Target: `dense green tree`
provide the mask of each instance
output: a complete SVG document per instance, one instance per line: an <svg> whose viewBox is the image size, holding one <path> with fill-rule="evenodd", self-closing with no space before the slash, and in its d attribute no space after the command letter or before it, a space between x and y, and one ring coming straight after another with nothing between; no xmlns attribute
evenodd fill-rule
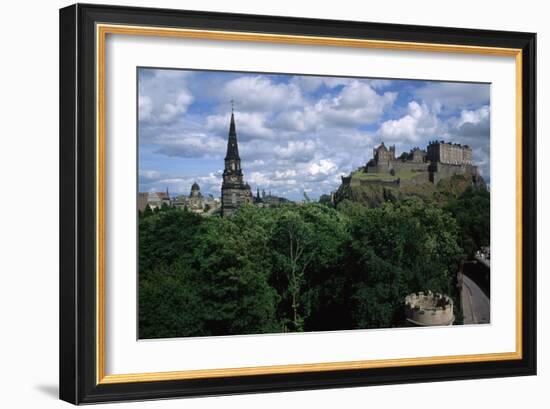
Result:
<svg viewBox="0 0 550 409"><path fill-rule="evenodd" d="M346 226L344 218L333 209L317 204L312 203L301 206L292 205L280 206L274 212L274 225L271 240L273 267L273 282L281 295L282 300L279 310L280 319L285 327L292 331L303 331L307 326L307 321L313 310L318 310L318 299L320 295L318 284L323 281L322 273L328 270L336 273L333 267L337 266L342 254L340 247L345 240Z"/></svg>
<svg viewBox="0 0 550 409"><path fill-rule="evenodd" d="M193 264L197 271L205 323L212 335L227 334L238 334L272 332L278 330L275 315L277 300L277 292L268 284L269 274L269 265L262 250L266 248L267 238L260 230L241 228L230 218L208 218L204 224L200 235L201 239L195 248Z"/></svg>
<svg viewBox="0 0 550 409"><path fill-rule="evenodd" d="M203 217L185 210L166 208L156 213L148 212L139 218L139 241L140 275L139 282L140 336L144 338L241 334L292 331L310 331L358 328L376 328L403 325L403 298L410 292L430 290L455 296L455 274L464 255L458 244L463 226L459 229L453 216L467 218L465 207L469 197L463 196L451 211L418 199L388 202L374 209L346 200L339 203L337 209L320 203L288 204L272 207L243 206L231 217Z"/></svg>
<svg viewBox="0 0 550 409"><path fill-rule="evenodd" d="M484 188L478 188L470 187L463 192L459 197L449 202L446 208L455 218L459 227L461 246L469 257L473 257L475 252L485 246L489 246L490 242L490 192Z"/></svg>
<svg viewBox="0 0 550 409"><path fill-rule="evenodd" d="M140 256L149 257L149 263L140 266L140 326L145 337L245 334L279 331L275 317L278 293L268 284L269 272L268 265L261 251L261 241L267 242L256 229L241 229L229 218L204 218L189 212L173 209L150 217L141 225L143 232L140 236ZM155 325L154 316L160 321Z"/></svg>
<svg viewBox="0 0 550 409"><path fill-rule="evenodd" d="M319 198L319 203L324 205L332 207L333 205L331 195L326 194L322 194Z"/></svg>
<svg viewBox="0 0 550 409"><path fill-rule="evenodd" d="M158 212L144 218L139 219L139 263L140 273L144 275L161 265L168 266L183 258L189 260L196 245L198 228L205 219L189 211L183 211L173 208L169 208L164 211Z"/></svg>
<svg viewBox="0 0 550 409"><path fill-rule="evenodd" d="M455 295L454 278L464 254L458 244L458 235L456 223L452 217L437 206L426 203L419 199L409 199L404 201L393 203L389 202L380 207L359 212L355 208L352 223L352 241L350 260L356 272L353 297L354 303L353 313L359 327L385 327L403 324L401 315L403 298L409 293L428 290Z"/></svg>
<svg viewBox="0 0 550 409"><path fill-rule="evenodd" d="M412 155L406 152L403 152L398 158L398 159L403 161L412 159Z"/></svg>
<svg viewBox="0 0 550 409"><path fill-rule="evenodd" d="M202 303L199 286L197 282L195 272L184 263L176 262L168 266L162 265L156 267L145 276L141 275L139 281L139 338L168 338L173 337L210 335L203 318Z"/></svg>
<svg viewBox="0 0 550 409"><path fill-rule="evenodd" d="M147 217L153 214L153 212L149 204L147 204L143 212L140 212L140 217Z"/></svg>

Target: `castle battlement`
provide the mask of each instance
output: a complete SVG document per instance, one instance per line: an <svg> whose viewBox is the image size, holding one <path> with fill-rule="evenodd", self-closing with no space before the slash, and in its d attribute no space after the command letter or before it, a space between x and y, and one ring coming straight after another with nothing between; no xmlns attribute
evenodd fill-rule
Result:
<svg viewBox="0 0 550 409"><path fill-rule="evenodd" d="M427 293L421 292L411 294L405 297L405 307L406 319L410 324L418 326L429 326L450 325L454 322L453 303L452 299L446 295L439 294L428 291Z"/></svg>

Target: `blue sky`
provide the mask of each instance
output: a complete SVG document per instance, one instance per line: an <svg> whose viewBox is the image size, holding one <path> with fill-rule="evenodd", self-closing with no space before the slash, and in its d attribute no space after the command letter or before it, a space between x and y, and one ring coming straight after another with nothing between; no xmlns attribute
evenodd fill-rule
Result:
<svg viewBox="0 0 550 409"><path fill-rule="evenodd" d="M193 182L198 182L203 193L219 197L231 110L230 100L234 100L237 135L244 177L255 192L257 188L294 200L302 199L304 191L313 199L337 189L342 176L363 165L372 157L372 149L383 141L388 145L395 144L397 155L416 146L424 148L430 140L438 139L470 145L473 149L473 157L486 181L490 181L489 141L490 127L490 84L484 84L405 80L331 77L162 69L138 68L138 85L139 191L163 191L169 188L171 194L188 194Z"/></svg>

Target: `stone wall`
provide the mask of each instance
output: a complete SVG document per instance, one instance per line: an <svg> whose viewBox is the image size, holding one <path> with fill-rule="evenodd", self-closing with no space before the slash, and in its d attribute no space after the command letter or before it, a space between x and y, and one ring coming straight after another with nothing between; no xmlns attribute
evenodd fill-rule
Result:
<svg viewBox="0 0 550 409"><path fill-rule="evenodd" d="M404 161L398 160L394 160L384 164L382 163L375 164L369 163L366 168L367 173L388 173L394 170L395 172L404 171L408 171L427 172L429 164L425 162Z"/></svg>
<svg viewBox="0 0 550 409"><path fill-rule="evenodd" d="M421 292L408 295L405 299L405 311L407 322L412 325L417 326L445 326L452 325L455 319L453 311L453 302L451 298L445 295L439 294L435 294L429 291L427 293Z"/></svg>
<svg viewBox="0 0 550 409"><path fill-rule="evenodd" d="M470 175L476 177L478 173L476 166L464 164L459 165L455 165L440 163L432 163L429 167L430 177L430 181L435 184L436 184L442 179L451 177L457 175Z"/></svg>
<svg viewBox="0 0 550 409"><path fill-rule="evenodd" d="M428 172L417 172L417 174L412 177L408 178L401 178L400 181L400 186L413 186L425 184L430 182L430 177Z"/></svg>
<svg viewBox="0 0 550 409"><path fill-rule="evenodd" d="M382 179L374 180L355 180L357 179L352 180L351 185L354 186L358 186L356 185L362 186L373 185L388 186L392 186L394 187L399 185L399 179L397 178L393 180L380 180Z"/></svg>

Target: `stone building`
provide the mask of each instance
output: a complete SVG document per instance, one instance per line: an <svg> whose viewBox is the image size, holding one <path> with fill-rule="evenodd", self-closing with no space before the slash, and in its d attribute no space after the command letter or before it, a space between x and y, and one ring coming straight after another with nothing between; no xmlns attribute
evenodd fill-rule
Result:
<svg viewBox="0 0 550 409"><path fill-rule="evenodd" d="M147 205L153 210L162 207L163 203L169 206L171 205L171 200L169 192L167 187L166 192L140 192L138 195L138 211L144 211Z"/></svg>
<svg viewBox="0 0 550 409"><path fill-rule="evenodd" d="M199 184L195 182L191 186L190 195L181 195L175 196L172 200L172 206L182 210L188 210L204 216L209 216L215 214L221 206L220 200L218 198L214 198L211 194L205 196L201 192Z"/></svg>
<svg viewBox="0 0 550 409"><path fill-rule="evenodd" d="M189 205L189 210L190 210L196 213L202 213L204 208L204 203L202 195L199 186L195 181L192 185L191 190L188 201Z"/></svg>
<svg viewBox="0 0 550 409"><path fill-rule="evenodd" d="M390 146L388 150L385 145L382 141L381 145L373 149L373 158L376 163L381 165L385 165L389 166L392 162L396 160L395 155L395 145Z"/></svg>
<svg viewBox="0 0 550 409"><path fill-rule="evenodd" d="M447 143L443 141L433 141L428 144L427 151L427 160L431 162L438 162L443 164L458 165L472 165L472 150L468 145L464 145L453 143Z"/></svg>
<svg viewBox="0 0 550 409"><path fill-rule="evenodd" d="M426 152L417 147L413 149L408 153L403 154L400 158L396 158L395 153L395 146L393 145L388 148L385 145L383 141L378 147L374 148L373 153L373 157L364 168L367 173L394 173L405 170L422 172L426 172L428 169L428 164L426 161Z"/></svg>
<svg viewBox="0 0 550 409"><path fill-rule="evenodd" d="M439 294L435 294L430 291L426 293L422 292L411 294L405 297L405 312L407 323L413 326L448 326L452 325L455 319L453 308L453 302L451 298L445 295Z"/></svg>
<svg viewBox="0 0 550 409"><path fill-rule="evenodd" d="M146 209L148 202L148 193L144 192L140 192L139 191L137 201L138 205L138 209L141 213L142 212Z"/></svg>
<svg viewBox="0 0 550 409"><path fill-rule="evenodd" d="M422 163L426 161L426 158L427 152L417 147L416 147L411 150L410 156L410 160L415 163Z"/></svg>
<svg viewBox="0 0 550 409"><path fill-rule="evenodd" d="M234 114L232 110L228 137L227 152L224 160L225 162L221 192L221 200L222 204L221 211L221 216L227 216L233 214L241 205L254 202L250 187L244 180L241 165L241 160L239 154Z"/></svg>

